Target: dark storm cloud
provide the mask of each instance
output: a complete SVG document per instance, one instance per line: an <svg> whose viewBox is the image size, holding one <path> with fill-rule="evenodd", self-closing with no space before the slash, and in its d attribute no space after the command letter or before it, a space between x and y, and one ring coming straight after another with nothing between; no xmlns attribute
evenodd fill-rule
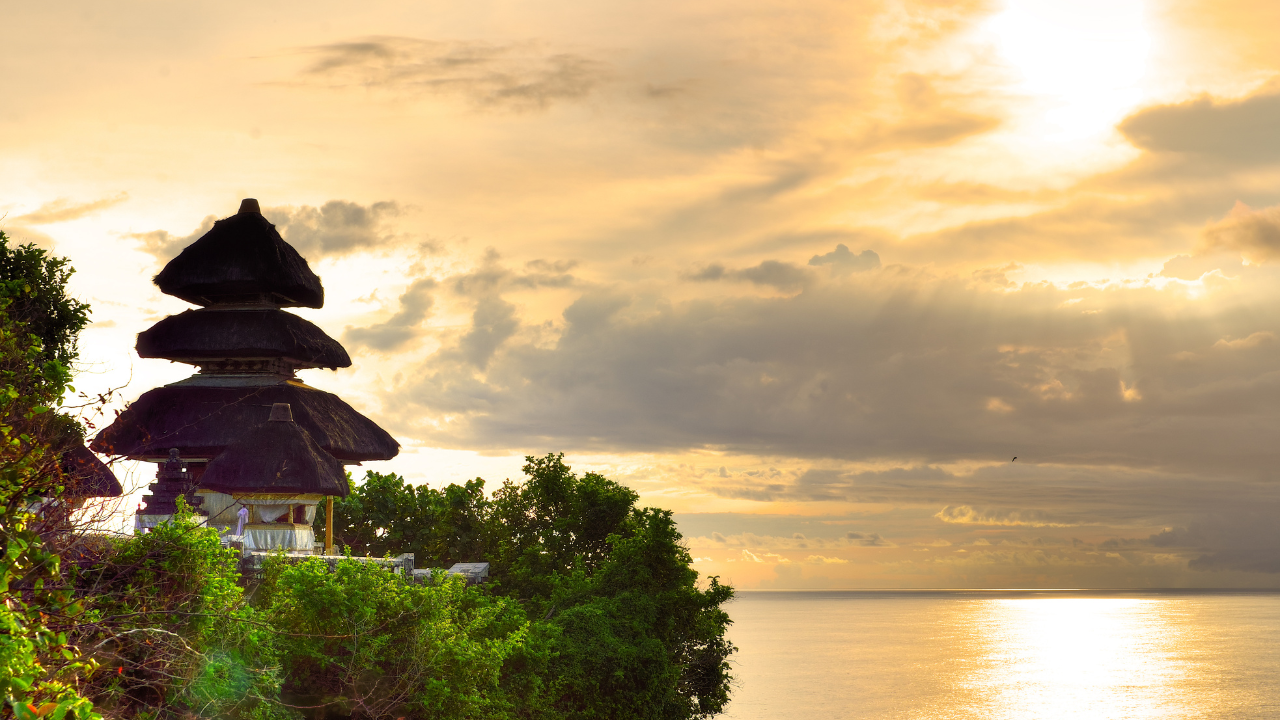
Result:
<svg viewBox="0 0 1280 720"><path fill-rule="evenodd" d="M519 111L542 110L557 102L586 98L607 79L606 67L600 62L575 53L551 51L534 43L498 45L482 43L444 42L402 37L372 37L364 40L315 46L305 50L316 58L301 74L302 81L336 87L352 87L461 96L479 108Z"/></svg>
<svg viewBox="0 0 1280 720"><path fill-rule="evenodd" d="M399 350L410 341L421 334L421 323L429 316L433 303L432 291L436 288L436 282L429 278L415 280L398 299L399 310L386 321L365 327L348 327L343 335L343 342L349 345L366 347L373 350L385 352Z"/></svg>
<svg viewBox="0 0 1280 720"><path fill-rule="evenodd" d="M275 225L281 236L310 261L383 247L396 238L388 227L389 221L401 213L402 209L397 203L388 201L365 205L343 200L330 200L319 207L305 206L264 207L263 215ZM175 235L163 230L130 234L132 238L140 241L140 249L154 257L162 264L177 256L183 249L209 231L218 217L210 214L191 234Z"/></svg>
<svg viewBox="0 0 1280 720"><path fill-rule="evenodd" d="M1131 143L1141 148L1157 152L1193 153L1221 157L1238 163L1251 164L1269 163L1280 160L1280 134L1275 133L1280 124L1280 93L1266 92L1237 101L1221 102L1206 96L1185 103L1147 108L1129 117L1117 127Z"/></svg>

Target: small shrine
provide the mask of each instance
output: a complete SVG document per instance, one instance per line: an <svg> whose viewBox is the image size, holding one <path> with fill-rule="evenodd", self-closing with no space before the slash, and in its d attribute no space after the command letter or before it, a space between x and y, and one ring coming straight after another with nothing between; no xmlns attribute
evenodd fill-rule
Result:
<svg viewBox="0 0 1280 720"><path fill-rule="evenodd" d="M157 478L135 523L145 529L171 518L180 496L212 526L243 537L246 549L312 551L316 537L312 528L317 504L326 498L345 497L350 491L343 466L394 458L400 445L384 430L335 395L308 386L296 377L296 370L349 367L352 362L343 347L314 324L281 308L324 306L323 286L305 260L260 212L256 199L245 199L236 215L223 219L169 262L153 280L161 291L200 307L167 317L139 335L136 347L139 357L167 359L199 368L190 378L145 392L94 438L90 448L98 452L158 463Z"/></svg>

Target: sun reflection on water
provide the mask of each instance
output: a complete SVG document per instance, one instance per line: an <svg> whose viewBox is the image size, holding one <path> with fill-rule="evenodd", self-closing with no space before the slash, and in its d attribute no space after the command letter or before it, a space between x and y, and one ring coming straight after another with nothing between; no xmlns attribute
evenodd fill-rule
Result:
<svg viewBox="0 0 1280 720"><path fill-rule="evenodd" d="M880 592L744 593L731 605L731 640L742 649L734 661L735 692L726 720L1118 720L1159 718L1163 720L1254 720L1280 717L1280 594L1240 592L1116 591L960 591L956 592Z"/></svg>
<svg viewBox="0 0 1280 720"><path fill-rule="evenodd" d="M1173 716L1192 663L1181 650L1183 626L1166 615L1174 609L1157 600L1132 598L1026 598L974 602L969 640L975 645L973 672L957 679L960 693L970 694L969 705L984 707L986 718L1167 718Z"/></svg>

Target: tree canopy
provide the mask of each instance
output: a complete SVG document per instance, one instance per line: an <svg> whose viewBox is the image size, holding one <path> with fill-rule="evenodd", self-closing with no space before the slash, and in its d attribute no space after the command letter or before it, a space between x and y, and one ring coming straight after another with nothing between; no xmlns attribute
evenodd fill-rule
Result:
<svg viewBox="0 0 1280 720"><path fill-rule="evenodd" d="M703 589L669 510L638 507L635 492L596 473L575 474L560 454L526 458L524 482L507 481L487 499L480 479L439 489L409 485L399 475L369 472L348 498L335 502L335 541L357 553L415 552L418 564L446 567L455 562L486 561L491 563L488 593L513 600L534 625L531 636L545 638L544 654L528 649L523 671L510 667L503 672L506 685L538 688L521 694L521 712L527 717L679 719L714 716L727 706L731 678L727 659L735 649L725 636L730 619L721 607L734 593L712 576Z"/></svg>
<svg viewBox="0 0 1280 720"><path fill-rule="evenodd" d="M89 322L90 307L67 293L67 284L74 271L67 259L53 255L31 243L14 246L4 232L0 230L0 299L10 320L24 328L26 332L40 339L40 361L55 361L69 369L78 356L78 335Z"/></svg>

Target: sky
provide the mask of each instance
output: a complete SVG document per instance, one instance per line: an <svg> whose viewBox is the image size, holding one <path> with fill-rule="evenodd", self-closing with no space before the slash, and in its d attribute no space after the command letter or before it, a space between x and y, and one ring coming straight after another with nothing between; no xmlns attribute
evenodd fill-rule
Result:
<svg viewBox="0 0 1280 720"><path fill-rule="evenodd" d="M400 439L400 457L365 467L436 486L480 476L492 486L520 476L524 457L562 451L575 470L600 472L638 491L643 503L673 510L699 571L743 588L1280 587L1280 48L1280 4L1254 0L1009 0L1002 2L867 0L335 2L122 2L4 3L6 45L0 66L0 230L72 259L72 293L93 305L76 386L89 396L115 391L102 419L146 390L190 375L191 367L136 357L136 333L189 305L159 293L149 279L182 248L251 196L325 282L325 308L298 311L348 347L352 368L303 371L305 382L338 394ZM125 485L141 489L151 470L117 464Z"/></svg>

